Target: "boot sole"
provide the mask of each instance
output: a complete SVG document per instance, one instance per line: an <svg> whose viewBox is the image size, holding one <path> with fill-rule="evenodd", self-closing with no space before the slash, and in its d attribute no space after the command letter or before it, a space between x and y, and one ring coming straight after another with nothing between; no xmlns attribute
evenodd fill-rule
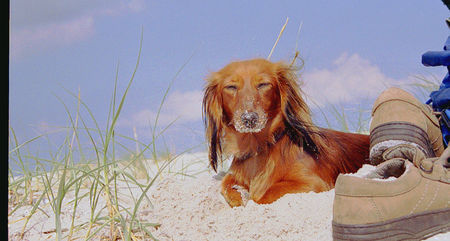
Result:
<svg viewBox="0 0 450 241"><path fill-rule="evenodd" d="M450 231L450 208L417 214L410 215L403 217L383 222L373 224L355 225L345 225L332 222L333 240L415 240L421 240L435 235L439 233L444 233Z"/></svg>

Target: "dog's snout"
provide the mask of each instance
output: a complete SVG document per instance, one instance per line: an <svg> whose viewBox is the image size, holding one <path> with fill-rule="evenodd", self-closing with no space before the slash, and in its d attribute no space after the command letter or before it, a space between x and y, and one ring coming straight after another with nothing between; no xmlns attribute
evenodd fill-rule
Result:
<svg viewBox="0 0 450 241"><path fill-rule="evenodd" d="M248 128L254 128L256 125L258 121L258 114L255 112L249 112L245 111L241 116L241 119L244 125Z"/></svg>

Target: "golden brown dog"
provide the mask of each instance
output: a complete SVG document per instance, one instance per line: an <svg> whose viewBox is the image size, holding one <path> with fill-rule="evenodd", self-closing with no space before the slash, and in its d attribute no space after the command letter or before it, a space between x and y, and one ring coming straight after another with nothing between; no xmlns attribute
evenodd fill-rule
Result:
<svg viewBox="0 0 450 241"><path fill-rule="evenodd" d="M287 193L307 192L311 191L318 192L332 189L339 173L356 172L364 163L368 163L369 149L369 139L368 135L345 133L317 127L312 123L309 109L301 97L295 72L291 67L283 63L275 63L262 59L251 60L231 63L208 78L203 101L203 112L209 149L209 157L212 168L216 171L218 162L222 160L222 154L232 155L233 159L229 170L222 181L222 194L231 207L243 204L240 193L235 189L235 185L241 186L248 190L251 199L258 203L271 203Z"/></svg>

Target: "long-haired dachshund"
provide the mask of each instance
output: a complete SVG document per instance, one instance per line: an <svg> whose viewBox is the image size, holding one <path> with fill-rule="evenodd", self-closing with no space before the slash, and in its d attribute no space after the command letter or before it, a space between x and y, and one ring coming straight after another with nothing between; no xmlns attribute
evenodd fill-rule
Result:
<svg viewBox="0 0 450 241"><path fill-rule="evenodd" d="M207 140L209 144L209 159L211 167L216 171L218 163L224 154L234 156L230 168L223 179L221 193L231 207L243 205L241 195L236 189L236 184L248 190L251 199L258 203L271 203L287 193L307 192L311 191L318 192L331 190L339 173L356 172L364 163L368 163L369 151L369 137L365 135L340 132L315 126L312 122L309 109L301 95L294 69L283 63L275 63L262 59L255 59L231 63L222 69L210 75L204 92L203 107L203 116L205 123Z"/></svg>

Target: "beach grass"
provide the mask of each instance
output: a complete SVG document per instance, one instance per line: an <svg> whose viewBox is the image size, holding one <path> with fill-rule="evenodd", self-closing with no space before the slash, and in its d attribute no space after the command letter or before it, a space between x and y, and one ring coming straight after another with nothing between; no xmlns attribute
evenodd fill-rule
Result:
<svg viewBox="0 0 450 241"><path fill-rule="evenodd" d="M53 233L56 240L71 240L80 239L87 240L98 239L98 233L108 228L108 236L104 239L141 240L156 239L152 234L150 227L157 228L159 224L139 219L137 214L144 202L152 204L147 193L164 170L170 170L170 165L179 155L191 150L191 148L176 156L167 151L165 155L160 155L156 142L174 122L158 129L158 119L165 100L173 83L191 58L183 64L170 82L161 101L152 131L152 140L148 143L139 142L136 132L132 138L117 133L117 124L139 65L141 55L143 36L142 31L136 65L125 89L121 95L118 92L118 66L114 83L114 87L109 106L109 113L107 117L106 126L102 127L87 103L80 98L80 91L73 93L66 90L76 103L76 111L73 113L65 102L57 96L65 110L69 125L45 133L23 142L19 141L12 126L10 124L9 157L10 164L14 163L19 169L13 170L10 166L8 172L8 189L9 193L8 217L24 206L31 210L20 220L8 220L9 224L23 222L21 234L17 238L23 237L29 221L36 213L43 212L45 216L54 218L54 228L44 232ZM28 151L27 146L42 141L46 142L54 148L47 154L48 158L43 158ZM79 223L75 220L82 201L89 201L90 218L87 222ZM62 222L62 205L72 205L72 210L70 224ZM125 185L130 193L132 205L123 201L120 196L123 191L118 189ZM51 135L56 133L65 135L61 144L53 145ZM149 155L156 166L155 172L149 173L145 161ZM118 158L118 148L126 149L129 154L122 158ZM133 142L137 148L133 150L122 141ZM184 175L184 167L179 170L173 170L175 175ZM53 213L46 213L42 206L49 205ZM82 136L89 140L88 148L81 140ZM87 152L93 153L94 158L87 158ZM78 235L82 229L83 236ZM34 164L31 170L29 163ZM87 125L92 122L94 127Z"/></svg>

